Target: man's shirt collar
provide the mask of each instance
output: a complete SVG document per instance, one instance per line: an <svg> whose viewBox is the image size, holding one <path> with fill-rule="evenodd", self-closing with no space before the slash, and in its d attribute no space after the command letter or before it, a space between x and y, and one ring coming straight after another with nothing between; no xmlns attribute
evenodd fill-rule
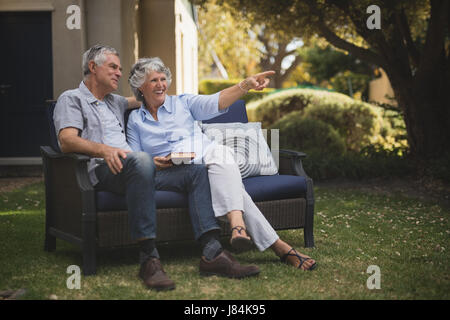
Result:
<svg viewBox="0 0 450 320"><path fill-rule="evenodd" d="M96 102L101 100L97 99L87 87L84 82L85 81L81 81L79 88L80 92L85 96L89 104ZM104 98L103 101L109 100L111 96L111 94L107 94Z"/></svg>

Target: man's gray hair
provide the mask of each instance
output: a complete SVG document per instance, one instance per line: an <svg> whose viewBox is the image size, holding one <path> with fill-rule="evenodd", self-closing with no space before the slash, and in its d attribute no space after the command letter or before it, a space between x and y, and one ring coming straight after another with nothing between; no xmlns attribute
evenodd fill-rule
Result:
<svg viewBox="0 0 450 320"><path fill-rule="evenodd" d="M102 45L98 44L96 44L85 52L83 55L82 67L83 69L83 76L85 77L90 74L89 66L89 62L94 61L97 66L99 66L103 64L106 60L106 55L109 54L113 54L119 57L117 50L109 46Z"/></svg>
<svg viewBox="0 0 450 320"><path fill-rule="evenodd" d="M135 96L138 101L144 101L144 98L142 94L139 89L144 83L148 74L153 71L165 74L168 87L170 87L171 82L172 78L171 73L169 68L165 66L161 59L158 57L154 57L150 58L141 58L135 63L131 69L130 74L128 81L133 92Z"/></svg>

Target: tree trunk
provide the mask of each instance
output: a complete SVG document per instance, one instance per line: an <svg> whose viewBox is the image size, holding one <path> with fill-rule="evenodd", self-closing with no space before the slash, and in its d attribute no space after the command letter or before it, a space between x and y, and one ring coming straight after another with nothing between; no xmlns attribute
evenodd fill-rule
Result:
<svg viewBox="0 0 450 320"><path fill-rule="evenodd" d="M450 123L449 96L445 90L448 90L448 84L445 77L440 77L439 73L435 73L421 81L414 79L407 81L396 76L391 73L389 76L395 95L397 101L404 115L410 149L412 155L418 158L425 159L435 158L445 153L450 152Z"/></svg>

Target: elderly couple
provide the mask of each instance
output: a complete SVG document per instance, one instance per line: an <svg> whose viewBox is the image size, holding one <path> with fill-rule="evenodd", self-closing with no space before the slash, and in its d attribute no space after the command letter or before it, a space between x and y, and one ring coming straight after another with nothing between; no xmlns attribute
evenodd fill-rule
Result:
<svg viewBox="0 0 450 320"><path fill-rule="evenodd" d="M127 98L111 93L118 89L118 81L122 75L119 55L115 49L107 46L95 45L83 54L83 70L84 78L77 89L65 91L58 99L54 113L54 121L59 144L63 152L74 152L86 154L92 157L88 166L90 178L96 189L125 194L128 207L131 237L138 242L140 250L140 267L139 276L148 288L159 290L175 289L175 285L165 272L161 264L155 242L157 225L156 220L155 190L168 190L188 193L189 212L196 241L200 242L202 253L199 270L202 275L215 275L236 278L242 278L257 275L260 271L256 265L242 265L227 251L223 249L219 239L218 217L226 216L231 226L231 247L241 252L250 249L254 243L260 251L270 248L286 263L303 270L312 270L317 266L313 259L300 253L279 238L277 234L245 191L239 169L233 158L233 150L209 140L204 134L200 137L204 152L196 155L195 164L174 166L168 154L180 150L194 138L194 121L209 119L227 111L228 107L250 89L261 90L267 86L272 70L248 77L240 83L212 95L200 95L184 94L177 96L168 96L167 91L171 82L171 73L159 58L141 58L132 68L129 78L129 83L135 96ZM130 108L136 108L130 115L125 136L124 112ZM222 161L225 154L228 161Z"/></svg>

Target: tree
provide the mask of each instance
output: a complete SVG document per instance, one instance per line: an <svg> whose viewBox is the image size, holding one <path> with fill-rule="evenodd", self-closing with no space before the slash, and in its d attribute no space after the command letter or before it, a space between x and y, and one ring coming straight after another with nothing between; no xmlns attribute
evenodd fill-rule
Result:
<svg viewBox="0 0 450 320"><path fill-rule="evenodd" d="M212 1L198 12L199 44L199 78L206 78L210 76L215 65L221 63L225 69L229 78L242 78L249 74L255 73L260 71L256 67L260 60L258 40L250 38L248 31L251 26L246 20L238 19L234 19L232 14L229 10L225 10ZM213 61L213 54L216 54L217 58L220 62Z"/></svg>
<svg viewBox="0 0 450 320"><path fill-rule="evenodd" d="M340 50L334 49L331 45L327 44L325 46L315 43L315 44L303 47L298 50L301 57L303 69L309 74L316 85L325 86L332 86L334 90L347 94L351 96L355 93L363 98L367 102L369 81L375 77L374 67Z"/></svg>
<svg viewBox="0 0 450 320"><path fill-rule="evenodd" d="M275 70L277 75L273 77L271 87L281 88L282 84L296 67L301 60L296 49L300 46L300 40L294 37L287 36L282 32L273 30L262 24L253 26L245 19L236 19L229 8L216 5L216 1L211 0L198 11L198 24L200 32L199 43L199 67L200 77L204 77L212 72L213 57L215 53L225 68L229 78L241 78L247 75L264 70ZM285 60L290 58L290 62Z"/></svg>
<svg viewBox="0 0 450 320"><path fill-rule="evenodd" d="M272 78L271 86L277 88L281 88L284 81L288 79L291 74L302 60L297 49L303 44L299 39L294 37L288 36L282 32L278 31L270 30L270 28L265 25L254 26L257 33L257 39L261 42L260 51L261 55L260 66L262 70L273 70L277 73ZM288 57L292 58L289 64L283 65Z"/></svg>
<svg viewBox="0 0 450 320"><path fill-rule="evenodd" d="M320 0L264 0L256 1L234 0L220 0L219 3L226 3L238 13L246 17L255 24L263 22L275 28L299 37L306 37L318 34L334 46L350 53L355 57L384 69L387 73L406 124L410 150L413 155L423 158L437 157L450 151L450 123L449 96L446 92L450 86L450 48L449 29L450 1L444 0ZM380 28L372 27L373 20L379 20ZM209 0L195 0L203 4Z"/></svg>

